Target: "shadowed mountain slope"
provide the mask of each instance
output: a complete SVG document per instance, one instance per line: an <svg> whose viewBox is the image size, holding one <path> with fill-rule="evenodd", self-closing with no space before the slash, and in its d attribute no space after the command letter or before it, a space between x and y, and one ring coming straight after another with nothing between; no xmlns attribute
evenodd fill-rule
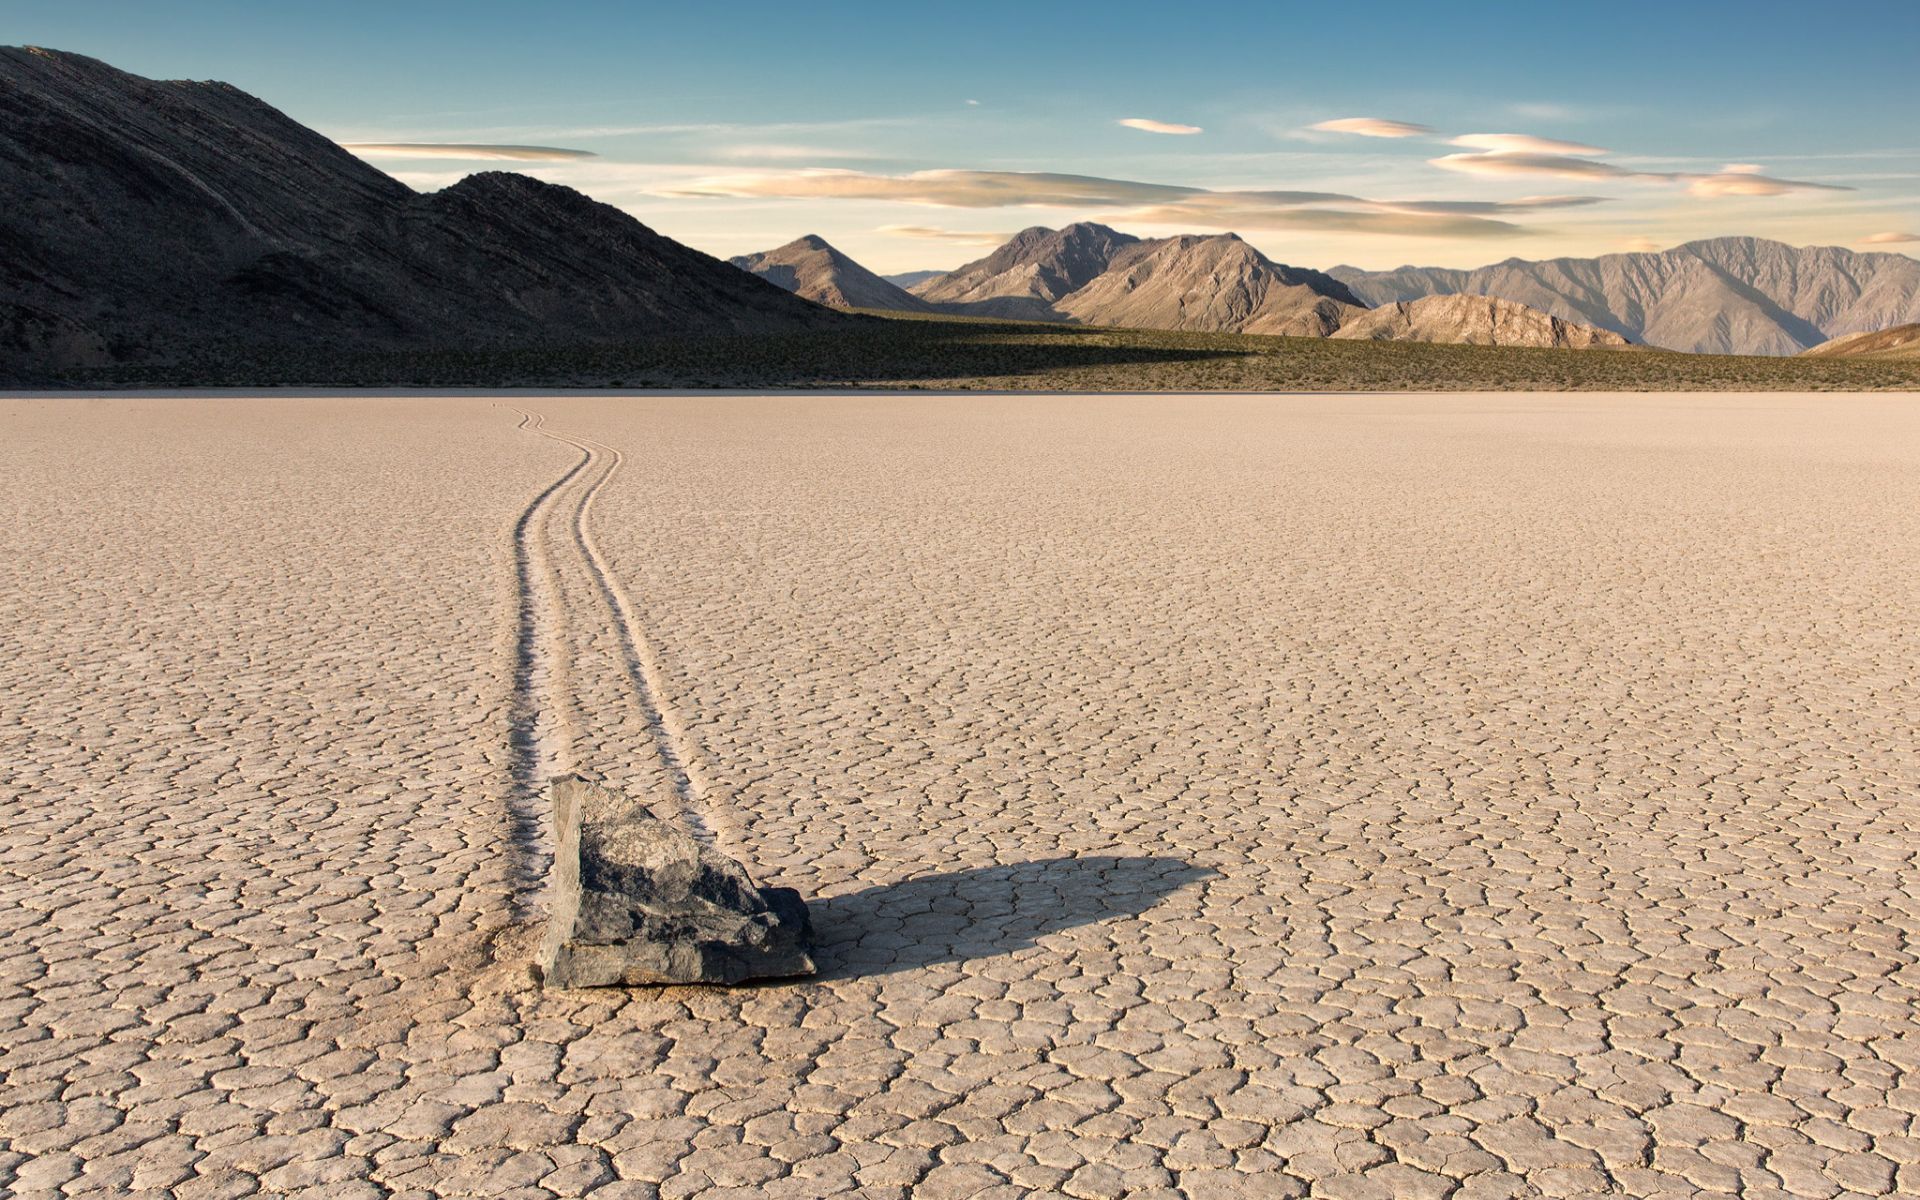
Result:
<svg viewBox="0 0 1920 1200"><path fill-rule="evenodd" d="M1759 238L1732 237L1693 242L1664 252L1615 254L1589 259L1565 258L1535 262L1515 259L1472 270L1406 267L1378 273L1338 266L1329 273L1349 284L1360 298L1374 305L1447 294L1490 296L1530 306L1566 320L1621 333L1640 343L1693 352L1779 355L1794 354L1836 336L1920 321L1920 262L1900 254L1855 252L1837 247L1798 248Z"/></svg>
<svg viewBox="0 0 1920 1200"><path fill-rule="evenodd" d="M835 308L857 308L920 312L933 312L932 305L871 272L816 235L807 235L776 249L730 259L732 264L808 300Z"/></svg>
<svg viewBox="0 0 1920 1200"><path fill-rule="evenodd" d="M147 80L83 56L34 48L0 50L0 370L15 374L78 365L162 360L224 347L284 344L333 348L462 348L617 340L660 334L817 328L843 319L654 232L627 214L563 187L497 171L474 175L439 193L419 195L266 104L227 84Z"/></svg>

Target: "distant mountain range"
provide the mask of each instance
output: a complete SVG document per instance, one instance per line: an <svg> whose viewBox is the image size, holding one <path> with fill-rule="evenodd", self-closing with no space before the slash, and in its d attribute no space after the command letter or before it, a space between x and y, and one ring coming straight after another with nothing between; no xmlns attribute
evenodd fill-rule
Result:
<svg viewBox="0 0 1920 1200"><path fill-rule="evenodd" d="M1371 310L1347 285L1327 273L1276 263L1232 233L1140 239L1097 223L1077 223L1058 230L1038 226L1022 231L985 257L945 273L925 273L897 298L872 287L881 281L815 236L772 251L732 261L822 303L840 304L838 297L861 295L866 301L851 306L1105 326L1375 340L1405 340L1570 348L1627 344L1626 338L1563 320L1515 303L1468 297L1434 298Z"/></svg>
<svg viewBox="0 0 1920 1200"><path fill-rule="evenodd" d="M940 270L918 270L901 273L883 275L882 278L900 288L910 290L919 284L948 273Z"/></svg>
<svg viewBox="0 0 1920 1200"><path fill-rule="evenodd" d="M77 367L192 361L204 354L382 350L443 351L628 342L666 335L745 334L850 327L859 319L834 310L872 309L1177 330L1574 348L1642 342L1691 351L1793 354L1847 335L1920 322L1920 261L1734 237L1694 243L1662 253L1503 263L1475 270L1319 271L1275 262L1231 233L1143 239L1094 223L1024 230L986 256L952 271L881 278L816 236L725 263L657 234L627 214L568 189L516 174L483 171L433 194L419 194L258 100L226 84L145 80L81 55L0 47L0 379L33 378ZM1899 339L1835 343L1820 353L1905 354Z"/></svg>
<svg viewBox="0 0 1920 1200"><path fill-rule="evenodd" d="M1664 252L1615 254L1589 259L1565 258L1537 262L1515 259L1472 270L1406 267L1380 273L1339 266L1329 272L1371 305L1445 294L1491 295L1529 306L1566 320L1613 331L1649 345L1692 352L1773 355L1795 354L1841 335L1920 321L1920 262L1901 254L1856 252L1836 247L1799 248L1758 238L1730 237L1693 242Z"/></svg>
<svg viewBox="0 0 1920 1200"><path fill-rule="evenodd" d="M908 292L944 312L1034 320L1068 320L1092 325L1531 346L1581 347L1635 344L1699 353L1791 356L1849 334L1920 323L1920 262L1901 254L1856 252L1836 247L1798 248L1765 239L1732 237L1693 242L1667 251L1539 261L1514 259L1474 270L1406 267L1377 273L1343 265L1324 272L1275 263L1232 234L1143 240L1101 225L1083 222L1060 229L1025 229L987 256L946 273L912 273Z"/></svg>
<svg viewBox="0 0 1920 1200"><path fill-rule="evenodd" d="M255 98L222 83L148 81L84 56L32 48L0 48L0 361L0 375L120 362L162 361L201 350L294 343L338 349L481 347L628 340L659 334L823 328L849 321L652 231L629 215L568 189L513 173L479 173L437 193L420 195Z"/></svg>

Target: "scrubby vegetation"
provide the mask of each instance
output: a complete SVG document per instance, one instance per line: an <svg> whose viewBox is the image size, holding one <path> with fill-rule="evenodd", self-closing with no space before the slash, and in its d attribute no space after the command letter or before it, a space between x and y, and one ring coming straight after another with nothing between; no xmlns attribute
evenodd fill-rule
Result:
<svg viewBox="0 0 1920 1200"><path fill-rule="evenodd" d="M165 365L77 370L37 382L82 387L227 386L647 388L885 388L1106 391L1740 390L1920 390L1920 363L1865 360L1713 356L1642 350L1552 350L1114 329L893 315L854 322L844 329L751 337L661 339L618 344L460 352L337 353L313 348L240 349Z"/></svg>

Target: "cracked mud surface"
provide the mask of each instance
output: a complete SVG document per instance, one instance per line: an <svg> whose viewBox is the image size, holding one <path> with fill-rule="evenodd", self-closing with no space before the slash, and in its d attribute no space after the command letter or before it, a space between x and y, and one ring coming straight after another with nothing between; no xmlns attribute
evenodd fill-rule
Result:
<svg viewBox="0 0 1920 1200"><path fill-rule="evenodd" d="M1920 407L1881 397L352 397L0 400L0 1187L13 1195L636 1196L1845 1196L1919 1193L1920 647ZM574 765L647 796L815 904L822 977L732 991L541 992L529 979L546 843L533 777Z"/></svg>

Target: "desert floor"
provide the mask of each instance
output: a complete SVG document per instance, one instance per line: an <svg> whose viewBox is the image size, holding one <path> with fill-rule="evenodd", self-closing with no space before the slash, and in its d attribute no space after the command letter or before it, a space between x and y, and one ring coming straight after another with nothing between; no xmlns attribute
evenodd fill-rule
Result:
<svg viewBox="0 0 1920 1200"><path fill-rule="evenodd" d="M1920 606L1920 401L1900 396L352 396L0 399L0 1190L20 1195L922 1196L1920 1195ZM530 977L545 839L535 777L581 767L695 819L761 876L814 897L823 971L817 980L733 990L541 991Z"/></svg>

